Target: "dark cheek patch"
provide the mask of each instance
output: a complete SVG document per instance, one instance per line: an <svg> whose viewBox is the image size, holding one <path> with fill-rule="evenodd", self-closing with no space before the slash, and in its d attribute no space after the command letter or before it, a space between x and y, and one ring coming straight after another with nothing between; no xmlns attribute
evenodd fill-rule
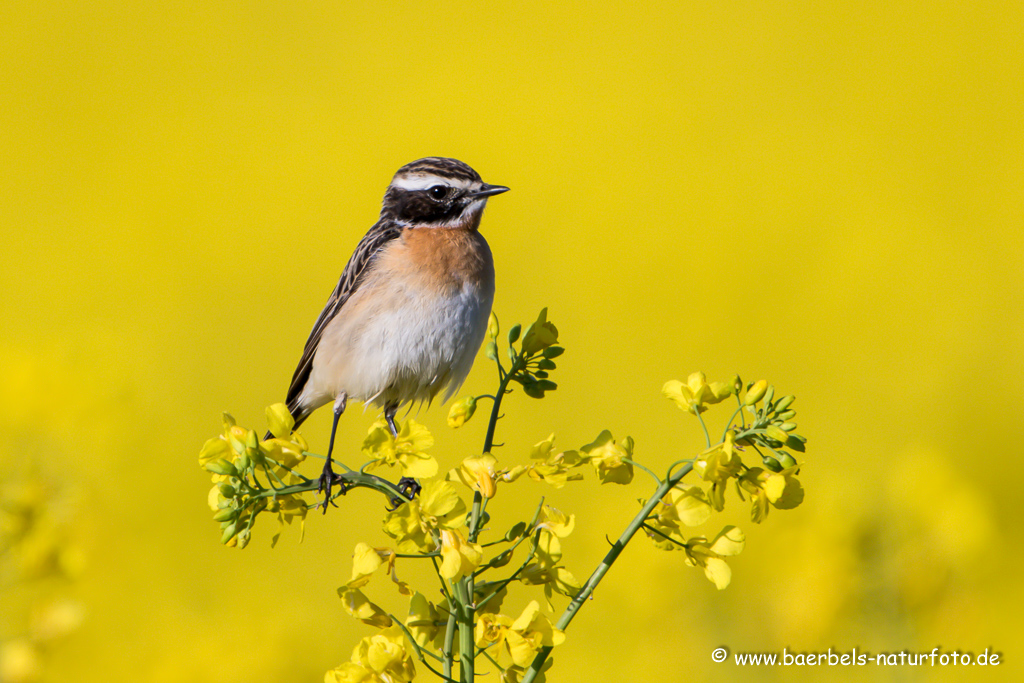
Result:
<svg viewBox="0 0 1024 683"><path fill-rule="evenodd" d="M443 220L458 212L458 207L453 204L438 203L425 196L425 192L417 191L413 192L407 191L398 191L394 199L393 206L397 219L408 222L435 222Z"/></svg>

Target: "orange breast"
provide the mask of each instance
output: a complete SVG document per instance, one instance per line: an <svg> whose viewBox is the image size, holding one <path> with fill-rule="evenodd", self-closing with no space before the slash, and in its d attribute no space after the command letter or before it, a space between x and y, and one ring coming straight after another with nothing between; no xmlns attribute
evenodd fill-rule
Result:
<svg viewBox="0 0 1024 683"><path fill-rule="evenodd" d="M404 230L397 248L389 250L388 257L396 257L416 272L408 274L421 282L422 286L447 292L455 291L468 284L487 290L493 287L494 272L491 252L484 238L477 231L457 228L415 228Z"/></svg>

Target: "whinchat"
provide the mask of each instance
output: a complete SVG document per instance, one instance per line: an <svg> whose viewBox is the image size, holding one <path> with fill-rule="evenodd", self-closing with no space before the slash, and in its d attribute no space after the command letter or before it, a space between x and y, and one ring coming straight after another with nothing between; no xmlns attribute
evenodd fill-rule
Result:
<svg viewBox="0 0 1024 683"><path fill-rule="evenodd" d="M457 391L469 372L485 335L494 295L494 266L489 246L478 230L487 198L508 191L507 187L484 183L478 173L460 160L431 157L409 163L398 170L386 191L379 219L359 242L311 332L289 387L286 403L298 427L315 409L334 401L334 416L326 464L319 482L327 503L336 476L331 465L338 420L350 399L381 407L392 434L398 436L394 415L404 403L430 401L445 389L444 401Z"/></svg>

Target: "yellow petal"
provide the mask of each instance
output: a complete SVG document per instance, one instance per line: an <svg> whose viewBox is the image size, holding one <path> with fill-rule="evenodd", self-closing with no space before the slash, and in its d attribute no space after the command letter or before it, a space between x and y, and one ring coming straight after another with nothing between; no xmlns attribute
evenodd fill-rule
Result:
<svg viewBox="0 0 1024 683"><path fill-rule="evenodd" d="M671 380L666 382L662 389L663 396L674 402L681 409L688 410L693 403L693 395L683 383L678 380Z"/></svg>
<svg viewBox="0 0 1024 683"><path fill-rule="evenodd" d="M354 550L353 557L352 581L349 585L354 587L353 582L371 575L381 566L382 562L381 557L372 547L365 543L359 542ZM364 585L370 579L366 578L366 581L359 585Z"/></svg>
<svg viewBox="0 0 1024 683"><path fill-rule="evenodd" d="M282 403L278 403L266 408L266 414L270 431L276 437L282 439L287 439L291 434L295 423L294 419L286 405Z"/></svg>
<svg viewBox="0 0 1024 683"><path fill-rule="evenodd" d="M454 510L461 501L453 484L446 481L432 481L424 486L419 497L419 505L423 512L431 516L442 516Z"/></svg>
<svg viewBox="0 0 1024 683"><path fill-rule="evenodd" d="M684 490L674 489L672 493L672 504L680 521L687 526L697 526L704 523L711 515L711 505L707 500L702 489L697 486L690 486Z"/></svg>
<svg viewBox="0 0 1024 683"><path fill-rule="evenodd" d="M739 528L730 525L724 528L716 537L709 549L714 553L721 556L731 556L738 555L743 549L745 545L745 537L743 533Z"/></svg>
<svg viewBox="0 0 1024 683"><path fill-rule="evenodd" d="M430 456L421 457L412 454L399 456L399 460L402 465L403 476L420 479L425 479L433 477L437 474L438 466L437 460Z"/></svg>
<svg viewBox="0 0 1024 683"><path fill-rule="evenodd" d="M704 567L706 577L714 583L719 590L726 588L731 581L731 569L725 561L717 558L708 558Z"/></svg>
<svg viewBox="0 0 1024 683"><path fill-rule="evenodd" d="M369 600L361 590L343 587L337 590L342 600L345 610L364 623L380 628L386 628L392 625L392 620L385 611Z"/></svg>

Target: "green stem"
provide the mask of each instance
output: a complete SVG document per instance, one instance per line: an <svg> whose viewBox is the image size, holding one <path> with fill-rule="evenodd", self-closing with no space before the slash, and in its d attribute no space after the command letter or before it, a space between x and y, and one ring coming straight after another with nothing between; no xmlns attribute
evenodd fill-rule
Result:
<svg viewBox="0 0 1024 683"><path fill-rule="evenodd" d="M644 471L654 478L657 483L660 484L662 479L655 474L655 473L638 462L632 459L628 458L621 458L622 461L635 466L640 469Z"/></svg>
<svg viewBox="0 0 1024 683"><path fill-rule="evenodd" d="M451 679L453 666L453 651L454 635L456 623L456 614L457 606L454 601L449 601L449 615L447 623L442 653L444 658L443 663L444 675Z"/></svg>
<svg viewBox="0 0 1024 683"><path fill-rule="evenodd" d="M465 683L474 683L474 638L475 630L474 577L471 573L458 582L464 588L459 600L459 612L462 617L459 623L460 641L460 667L461 675ZM480 492L475 490L469 527L469 541L474 544L478 535L482 509L483 497Z"/></svg>
<svg viewBox="0 0 1024 683"><path fill-rule="evenodd" d="M442 661L441 657L428 650L423 650L418 644L408 628L396 615L388 613L388 615L402 630L413 647L417 657L420 661L426 664L425 655L428 655L438 661Z"/></svg>
<svg viewBox="0 0 1024 683"><path fill-rule="evenodd" d="M743 412L744 403L742 401L739 396L738 390L735 394L738 405L737 413L739 412L741 419L741 427L746 428L745 416Z"/></svg>
<svg viewBox="0 0 1024 683"><path fill-rule="evenodd" d="M732 428L735 417L740 414L742 418L742 405L740 405L732 415L728 421L722 435L720 441L724 441L730 429Z"/></svg>
<svg viewBox="0 0 1024 683"><path fill-rule="evenodd" d="M502 376L498 389L494 396L491 413L485 438L483 453L490 453L493 446L494 435L502 401L504 396L507 392L507 388L513 377L520 368L522 361L522 357L517 357L516 361L507 373Z"/></svg>
<svg viewBox="0 0 1024 683"><path fill-rule="evenodd" d="M505 669L500 665L498 661L493 658L485 649L481 648L477 653L483 654L487 659L491 661L494 666L498 668L500 672L504 673Z"/></svg>
<svg viewBox="0 0 1024 683"><path fill-rule="evenodd" d="M674 544L683 548L687 547L686 545L676 540L645 523L641 524L642 528L652 533L657 535Z"/></svg>
<svg viewBox="0 0 1024 683"><path fill-rule="evenodd" d="M660 485L638 514L633 519L579 592L573 599L562 614L556 625L558 629L565 630L585 602L635 534L643 525L647 517L661 501L663 497L687 474L692 470L692 464L686 464ZM522 679L520 683L532 683L541 670L553 647L546 646L539 651Z"/></svg>
<svg viewBox="0 0 1024 683"><path fill-rule="evenodd" d="M472 607L472 577L465 577L458 581L455 587L458 604L455 612L458 625L460 648L460 676L462 683L474 683L474 611Z"/></svg>
<svg viewBox="0 0 1024 683"><path fill-rule="evenodd" d="M698 406L694 406L694 413L699 421L705 436L707 448L711 448L711 442L708 430L702 417L701 412Z"/></svg>
<svg viewBox="0 0 1024 683"><path fill-rule="evenodd" d="M441 583L441 587L442 595L449 601L449 613L453 609L454 601L448 590L444 579L440 574L440 568L436 557L432 556L431 560L438 577Z"/></svg>
<svg viewBox="0 0 1024 683"><path fill-rule="evenodd" d="M475 491L473 501L469 525L469 536L468 541L475 544L478 533L478 528L481 515L483 499L480 491Z"/></svg>
<svg viewBox="0 0 1024 683"><path fill-rule="evenodd" d="M375 475L365 474L357 472L348 471L339 475L338 478L345 489L364 487L371 488L385 494L390 501L396 499L403 501L410 500L398 488L396 484ZM254 499L275 496L282 496L297 493L316 491L318 487L318 480L310 480L297 484L285 486L280 488L264 490L250 497Z"/></svg>

